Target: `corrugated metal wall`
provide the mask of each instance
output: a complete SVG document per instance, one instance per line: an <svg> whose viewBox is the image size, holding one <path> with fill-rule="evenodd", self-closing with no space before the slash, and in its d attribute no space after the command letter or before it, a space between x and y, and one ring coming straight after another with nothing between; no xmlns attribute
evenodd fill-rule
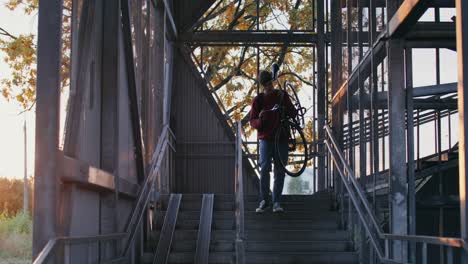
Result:
<svg viewBox="0 0 468 264"><path fill-rule="evenodd" d="M222 114L208 90L204 81L201 77L184 49L178 49L175 55L173 96L172 103L172 126L177 138L176 175L174 191L184 193L233 193L234 189L235 149L234 143L234 136ZM255 179L247 176L246 193L257 193Z"/></svg>

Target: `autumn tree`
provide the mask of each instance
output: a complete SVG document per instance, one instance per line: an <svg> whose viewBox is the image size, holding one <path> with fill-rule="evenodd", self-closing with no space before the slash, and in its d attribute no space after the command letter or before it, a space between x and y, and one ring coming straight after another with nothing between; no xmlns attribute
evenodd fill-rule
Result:
<svg viewBox="0 0 468 264"><path fill-rule="evenodd" d="M281 66L279 79L282 83L286 80L292 84L300 94L310 96L313 92L314 74L313 70L314 60L314 48L310 46L291 46L285 43L278 46L216 46L192 47L193 59L202 73L213 95L219 99L218 104L229 120L241 120L246 118L252 99L256 96L259 89L257 82L257 70L268 69L275 62ZM313 7L312 0L282 0L260 1L257 14L257 1L229 1L225 0L220 2L200 19L195 26L195 30L222 30L226 31L261 30L306 31L314 30L312 21ZM305 133L308 141L312 141L314 129L312 119L307 119ZM246 126L248 136L253 132L250 127Z"/></svg>
<svg viewBox="0 0 468 264"><path fill-rule="evenodd" d="M0 177L0 193L3 195L0 195L0 215L10 217L16 215L23 210L23 198L24 184L23 180L15 179L11 179ZM32 202L33 194L33 179L31 178L28 182L28 193L29 205L28 212L32 212L33 200Z"/></svg>
<svg viewBox="0 0 468 264"><path fill-rule="evenodd" d="M4 61L11 70L11 76L0 76L0 89L3 96L9 101L17 101L25 110L29 110L34 106L35 100L36 78L37 74L36 63L36 51L37 47L35 34L26 34L14 35L6 28L0 26L0 50L4 56ZM72 0L64 0L63 26L62 63L61 71L62 81L62 89L69 87L70 77L70 58L71 36L71 20ZM14 11L20 11L29 16L37 13L38 9L38 0L9 0L4 4L7 9Z"/></svg>

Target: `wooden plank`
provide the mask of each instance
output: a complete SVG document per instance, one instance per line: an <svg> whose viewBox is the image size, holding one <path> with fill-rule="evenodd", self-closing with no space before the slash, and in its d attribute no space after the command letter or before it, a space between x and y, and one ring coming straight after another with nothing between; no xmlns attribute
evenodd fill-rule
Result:
<svg viewBox="0 0 468 264"><path fill-rule="evenodd" d="M75 183L82 186L100 189L104 189L108 191L115 191L115 184L114 175L108 172L95 167L91 166L85 162L66 156L62 156L61 161L62 171L60 175L62 181ZM122 177L119 180L121 184L119 192L130 197L136 197L138 189L138 185L128 181Z"/></svg>
<svg viewBox="0 0 468 264"><path fill-rule="evenodd" d="M157 247L155 256L152 264L166 264L168 259L171 247L174 232L178 215L182 194L171 194L166 214L161 232L159 241Z"/></svg>
<svg viewBox="0 0 468 264"><path fill-rule="evenodd" d="M213 212L214 198L214 194L204 194L203 196L199 227L197 240L197 244L195 256L195 264L201 264L208 263L209 251L211 236L212 218Z"/></svg>

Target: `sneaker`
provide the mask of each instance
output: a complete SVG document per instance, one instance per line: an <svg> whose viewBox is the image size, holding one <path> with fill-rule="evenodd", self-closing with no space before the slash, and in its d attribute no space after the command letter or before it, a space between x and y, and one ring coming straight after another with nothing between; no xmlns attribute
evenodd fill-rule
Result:
<svg viewBox="0 0 468 264"><path fill-rule="evenodd" d="M284 210L279 203L274 203L273 208L273 212L276 213L280 213L284 212Z"/></svg>
<svg viewBox="0 0 468 264"><path fill-rule="evenodd" d="M256 213L261 213L265 212L265 210L269 207L267 202L264 200L262 200L259 205L260 206L256 209Z"/></svg>

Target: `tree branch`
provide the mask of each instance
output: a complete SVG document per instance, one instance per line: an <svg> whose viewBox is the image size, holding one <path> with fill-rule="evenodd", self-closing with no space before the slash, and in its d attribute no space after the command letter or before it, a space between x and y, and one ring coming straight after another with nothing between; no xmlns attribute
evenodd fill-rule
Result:
<svg viewBox="0 0 468 264"><path fill-rule="evenodd" d="M310 86L315 86L312 83L304 79L300 76L297 74L293 72L282 72L278 77L289 75L291 75L297 78L298 79L302 82Z"/></svg>
<svg viewBox="0 0 468 264"><path fill-rule="evenodd" d="M11 34L7 31L4 28L0 27L0 35L6 36L11 38L15 40L17 39L17 37Z"/></svg>

